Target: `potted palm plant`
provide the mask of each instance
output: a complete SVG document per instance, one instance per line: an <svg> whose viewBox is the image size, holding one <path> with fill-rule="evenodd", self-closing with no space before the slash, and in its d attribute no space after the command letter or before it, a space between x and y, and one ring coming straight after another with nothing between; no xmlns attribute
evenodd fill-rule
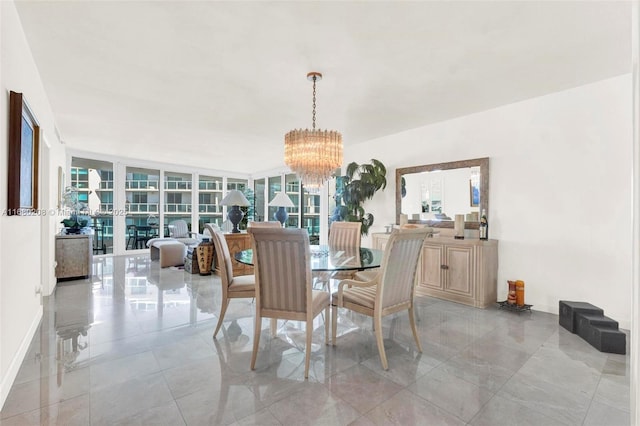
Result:
<svg viewBox="0 0 640 426"><path fill-rule="evenodd" d="M374 218L373 214L365 212L363 205L364 202L372 198L378 190L385 189L387 184L386 175L386 168L383 163L373 158L370 163L359 164L354 162L348 164L344 175L336 178L336 192L335 196L336 208L331 220L358 222L362 222L361 233L367 235L369 229L374 222Z"/></svg>

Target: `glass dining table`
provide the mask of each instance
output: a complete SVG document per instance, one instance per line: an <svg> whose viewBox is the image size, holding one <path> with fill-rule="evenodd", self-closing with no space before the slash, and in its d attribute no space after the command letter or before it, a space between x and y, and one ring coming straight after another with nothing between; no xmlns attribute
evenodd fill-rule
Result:
<svg viewBox="0 0 640 426"><path fill-rule="evenodd" d="M335 248L325 245L310 245L311 255L310 261L312 272L319 272L360 271L379 267L381 263L384 252L381 250L366 248ZM251 248L237 252L234 256L235 260L241 263L249 265L253 265L253 252Z"/></svg>

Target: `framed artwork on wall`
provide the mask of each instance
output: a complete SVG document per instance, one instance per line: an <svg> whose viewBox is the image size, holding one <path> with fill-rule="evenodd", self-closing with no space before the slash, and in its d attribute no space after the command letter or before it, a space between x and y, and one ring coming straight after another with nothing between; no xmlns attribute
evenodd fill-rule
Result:
<svg viewBox="0 0 640 426"><path fill-rule="evenodd" d="M37 209L38 195L38 188L39 144L40 130L39 125L33 113L24 100L22 93L10 91L9 115L8 164L8 215L26 215Z"/></svg>

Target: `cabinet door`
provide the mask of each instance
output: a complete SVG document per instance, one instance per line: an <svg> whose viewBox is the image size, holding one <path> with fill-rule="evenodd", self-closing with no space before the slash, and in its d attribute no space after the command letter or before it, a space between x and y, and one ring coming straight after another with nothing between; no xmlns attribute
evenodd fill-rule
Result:
<svg viewBox="0 0 640 426"><path fill-rule="evenodd" d="M420 270L420 285L429 288L443 290L442 268L443 264L443 250L441 245L425 245L422 250L422 260L419 264Z"/></svg>
<svg viewBox="0 0 640 426"><path fill-rule="evenodd" d="M56 278L80 277L89 275L89 267L90 239L80 237L76 238L56 238Z"/></svg>
<svg viewBox="0 0 640 426"><path fill-rule="evenodd" d="M458 246L445 246L445 256L447 265L444 282L445 291L462 295L473 297L473 285L472 276L473 264L472 247Z"/></svg>

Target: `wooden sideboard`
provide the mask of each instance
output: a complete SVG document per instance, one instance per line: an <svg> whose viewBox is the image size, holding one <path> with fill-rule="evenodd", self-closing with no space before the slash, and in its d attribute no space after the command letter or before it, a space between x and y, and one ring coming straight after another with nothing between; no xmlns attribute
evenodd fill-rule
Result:
<svg viewBox="0 0 640 426"><path fill-rule="evenodd" d="M459 240L451 237L437 236L432 238L427 238L423 246L418 272L416 293L422 295L427 295L476 307L484 308L497 302L498 240L463 239ZM377 249L384 249L391 234L379 233L373 233L373 247Z"/></svg>
<svg viewBox="0 0 640 426"><path fill-rule="evenodd" d="M234 255L238 252L252 247L251 242L251 238L249 234L245 232L239 233L225 233L224 235L228 246L232 261L233 269L233 276L250 275L254 273L253 266L240 263L234 259ZM216 264L215 272L219 275L220 271L217 260L217 254L214 253L214 260Z"/></svg>
<svg viewBox="0 0 640 426"><path fill-rule="evenodd" d="M57 235L55 238L55 254L56 264L55 275L58 280L74 278L87 277L92 274L92 262L93 248L92 235L88 234L79 234L75 235Z"/></svg>

